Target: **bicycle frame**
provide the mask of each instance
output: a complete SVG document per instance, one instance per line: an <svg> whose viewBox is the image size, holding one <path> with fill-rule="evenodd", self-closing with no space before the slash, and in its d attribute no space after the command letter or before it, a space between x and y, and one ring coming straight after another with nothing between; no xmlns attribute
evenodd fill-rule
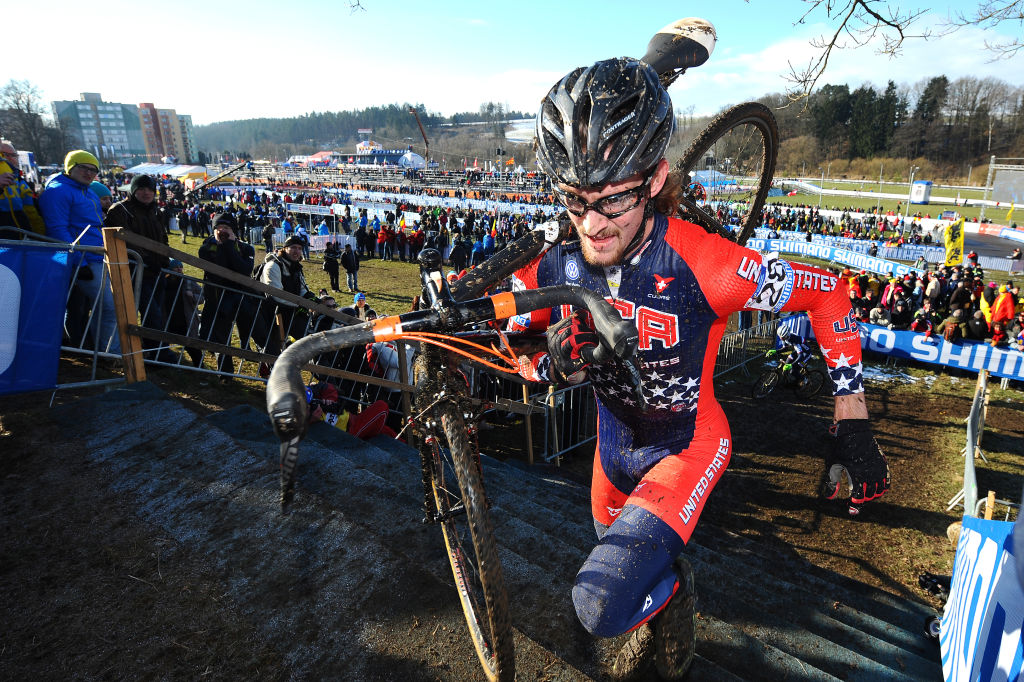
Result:
<svg viewBox="0 0 1024 682"><path fill-rule="evenodd" d="M267 406L275 431L281 443L281 502L283 511L292 500L298 447L307 430L309 411L301 372L314 356L347 347L403 338L417 339L416 333L438 333L450 336L476 323L503 319L535 310L555 307L566 304L590 311L602 344L594 351L594 362L603 362L613 355L627 361L633 359L638 343L638 331L634 325L621 319L617 311L598 294L576 286L557 286L517 292L508 292L461 301L455 296L474 293L492 286L540 252L546 242L544 236L526 235L511 252L476 270L482 271L459 287L450 287L441 272L441 254L431 248L420 254L421 276L424 292L421 309L352 326L337 328L302 338L281 354L267 385Z"/></svg>

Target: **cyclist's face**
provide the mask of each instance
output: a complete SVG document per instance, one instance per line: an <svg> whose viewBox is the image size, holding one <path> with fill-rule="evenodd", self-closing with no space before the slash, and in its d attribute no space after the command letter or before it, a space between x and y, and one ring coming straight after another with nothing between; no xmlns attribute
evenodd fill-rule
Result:
<svg viewBox="0 0 1024 682"><path fill-rule="evenodd" d="M579 235L584 258L590 264L600 266L617 265L621 260L625 250L639 230L648 228L643 223L644 208L649 199L643 199L632 209L614 218L609 218L594 210L588 210L581 216L569 215ZM602 198L623 192L642 185L645 179L639 175L626 180L594 188L582 189L560 184L561 191L574 194L590 204ZM655 196L663 187L668 171L667 161L662 160L655 169L650 184L650 196Z"/></svg>

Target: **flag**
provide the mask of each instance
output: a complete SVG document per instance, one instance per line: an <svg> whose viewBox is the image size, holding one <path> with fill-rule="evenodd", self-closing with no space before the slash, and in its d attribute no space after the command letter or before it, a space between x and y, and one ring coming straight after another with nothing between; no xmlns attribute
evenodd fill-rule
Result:
<svg viewBox="0 0 1024 682"><path fill-rule="evenodd" d="M946 228L945 235L945 246L946 252L945 265L950 266L962 265L963 261L964 233L964 217L961 216L958 220L952 223Z"/></svg>
<svg viewBox="0 0 1024 682"><path fill-rule="evenodd" d="M1006 217L1006 221L1007 225L1011 224L1012 217L1015 206L1014 202L1011 202L1011 207L1008 212Z"/></svg>
<svg viewBox="0 0 1024 682"><path fill-rule="evenodd" d="M54 388L56 384L65 306L71 270L67 252L18 244L12 247L0 247L0 395Z"/></svg>
<svg viewBox="0 0 1024 682"><path fill-rule="evenodd" d="M788 192L786 196L794 196L797 194L797 190L793 190L789 192Z"/></svg>

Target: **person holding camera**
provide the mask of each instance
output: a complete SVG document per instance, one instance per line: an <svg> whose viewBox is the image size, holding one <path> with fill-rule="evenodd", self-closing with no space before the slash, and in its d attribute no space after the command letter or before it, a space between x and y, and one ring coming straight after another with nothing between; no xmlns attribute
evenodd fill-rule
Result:
<svg viewBox="0 0 1024 682"><path fill-rule="evenodd" d="M232 326L237 324L241 347L247 348L251 333L260 341L260 335L254 328L261 299L241 292L239 285L222 276L206 271L204 275L204 288L203 295L205 302L201 316L200 336L205 340L224 345L230 345ZM207 238L200 247L198 255L202 259L247 277L252 273L255 252L252 246L237 239L235 217L229 213L218 213L213 220L213 236ZM231 356L218 353L217 370L223 372L231 372ZM262 329L264 338L270 336L268 330Z"/></svg>

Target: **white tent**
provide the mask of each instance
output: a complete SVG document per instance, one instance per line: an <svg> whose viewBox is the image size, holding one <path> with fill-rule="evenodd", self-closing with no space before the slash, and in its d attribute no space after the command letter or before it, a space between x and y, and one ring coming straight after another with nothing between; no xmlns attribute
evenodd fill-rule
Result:
<svg viewBox="0 0 1024 682"><path fill-rule="evenodd" d="M423 157L413 152L409 151L402 156L398 161L398 165L403 168L422 169L426 168L426 162Z"/></svg>
<svg viewBox="0 0 1024 682"><path fill-rule="evenodd" d="M177 177L193 174L199 174L206 173L205 166L190 165L168 164L145 163L126 169L124 172L128 174L145 174L153 176L166 175Z"/></svg>

